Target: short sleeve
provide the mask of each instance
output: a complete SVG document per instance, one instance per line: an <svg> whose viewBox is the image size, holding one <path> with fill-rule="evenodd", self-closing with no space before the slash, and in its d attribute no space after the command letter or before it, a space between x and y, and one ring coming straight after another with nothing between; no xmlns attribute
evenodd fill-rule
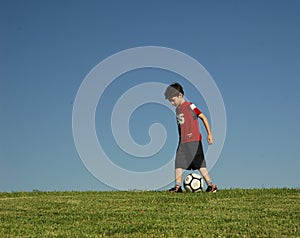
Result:
<svg viewBox="0 0 300 238"><path fill-rule="evenodd" d="M202 112L197 108L195 104L191 103L190 106L190 107L194 112L198 117Z"/></svg>

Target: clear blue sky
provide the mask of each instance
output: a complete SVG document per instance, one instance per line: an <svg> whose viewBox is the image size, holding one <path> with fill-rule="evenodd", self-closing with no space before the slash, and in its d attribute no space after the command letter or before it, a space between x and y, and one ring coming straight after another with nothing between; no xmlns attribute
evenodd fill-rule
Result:
<svg viewBox="0 0 300 238"><path fill-rule="evenodd" d="M76 94L85 77L93 67L106 58L122 50L142 46L162 46L178 50L192 56L207 69L214 79L223 97L227 116L227 127L226 140L220 158L211 171L211 175L220 188L299 187L300 176L299 127L300 115L299 99L300 81L300 14L300 2L295 0L287 1L192 1L186 2L178 1L33 1L0 0L0 191L63 190L104 190L109 188L94 177L87 169L77 153L72 134L72 112ZM109 120L100 118L118 98L118 94L141 82L158 81L164 77L166 84L177 80L185 82L174 75L156 70L146 69L126 75L109 86L102 104L97 107L96 124L99 140L103 141L108 154L122 166L129 166L118 153L109 128ZM155 105L149 105L132 116L131 128L133 137L142 144L147 142L147 128L153 121L151 112L156 110ZM169 113L160 119L168 131L170 143L163 153L173 155L177 139L175 118ZM185 85L187 97L192 100L207 114L207 106L190 85Z"/></svg>

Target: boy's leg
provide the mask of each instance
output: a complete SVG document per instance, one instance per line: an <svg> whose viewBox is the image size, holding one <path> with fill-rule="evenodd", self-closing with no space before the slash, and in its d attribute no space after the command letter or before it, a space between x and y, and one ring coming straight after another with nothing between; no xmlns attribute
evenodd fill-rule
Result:
<svg viewBox="0 0 300 238"><path fill-rule="evenodd" d="M183 169L179 168L176 168L175 171L175 187L174 187L170 189L169 188L169 192L182 193L181 182L182 184L182 177Z"/></svg>
<svg viewBox="0 0 300 238"><path fill-rule="evenodd" d="M178 147L176 152L175 165L175 187L169 190L169 191L174 192L182 192L181 186L182 182L183 167L184 169L186 162L186 158L185 145L180 143Z"/></svg>
<svg viewBox="0 0 300 238"><path fill-rule="evenodd" d="M202 167L204 168L200 168L199 170L202 175L204 178L208 187L207 188L206 192L216 192L217 190L217 186L212 182L207 169L206 167Z"/></svg>
<svg viewBox="0 0 300 238"><path fill-rule="evenodd" d="M181 186L182 180L183 169L181 168L176 168L175 171L175 178L176 186Z"/></svg>
<svg viewBox="0 0 300 238"><path fill-rule="evenodd" d="M200 168L199 170L202 175L204 178L208 186L211 182L211 179L207 169L205 166L204 168Z"/></svg>

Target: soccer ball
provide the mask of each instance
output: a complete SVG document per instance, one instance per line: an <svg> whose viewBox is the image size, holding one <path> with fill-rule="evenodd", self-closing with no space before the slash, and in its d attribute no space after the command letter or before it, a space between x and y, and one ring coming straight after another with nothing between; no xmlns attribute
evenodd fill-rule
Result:
<svg viewBox="0 0 300 238"><path fill-rule="evenodd" d="M198 192L202 191L202 190L204 186L203 178L198 174L196 173L191 173L186 176L184 180L184 187L187 192Z"/></svg>

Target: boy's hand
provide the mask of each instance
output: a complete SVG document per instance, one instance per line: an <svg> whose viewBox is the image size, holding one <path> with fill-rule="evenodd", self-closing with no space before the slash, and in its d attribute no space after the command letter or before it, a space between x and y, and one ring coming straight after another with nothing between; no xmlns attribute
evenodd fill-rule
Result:
<svg viewBox="0 0 300 238"><path fill-rule="evenodd" d="M207 132L207 140L209 144L213 144L213 139L212 134L210 129L210 125L209 124L206 116L202 113L199 116L199 117L203 122Z"/></svg>
<svg viewBox="0 0 300 238"><path fill-rule="evenodd" d="M209 144L213 144L213 139L212 135L208 135L207 138Z"/></svg>

